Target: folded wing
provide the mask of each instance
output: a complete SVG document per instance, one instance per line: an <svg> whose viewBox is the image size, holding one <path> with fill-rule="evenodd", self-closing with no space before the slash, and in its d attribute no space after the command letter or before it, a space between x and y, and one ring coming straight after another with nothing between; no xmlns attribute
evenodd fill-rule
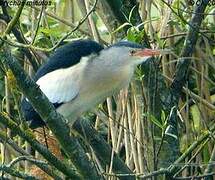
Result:
<svg viewBox="0 0 215 180"><path fill-rule="evenodd" d="M78 95L79 91L79 73L76 72L72 66L71 68L61 69L53 71L43 76L36 82L39 86L40 88L43 92L48 98L50 102L55 103L62 103L70 101L74 99Z"/></svg>

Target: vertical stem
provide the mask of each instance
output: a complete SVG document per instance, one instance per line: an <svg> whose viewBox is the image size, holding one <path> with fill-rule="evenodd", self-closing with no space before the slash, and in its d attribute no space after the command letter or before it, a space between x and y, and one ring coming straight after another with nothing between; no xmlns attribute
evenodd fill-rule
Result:
<svg viewBox="0 0 215 180"><path fill-rule="evenodd" d="M112 137L110 137L112 141L112 146L115 151L116 147L116 135L115 130L116 128L113 120L114 118L112 103L112 99L113 98L109 97L107 99L107 105L108 113L109 119L108 117L109 121L110 135Z"/></svg>
<svg viewBox="0 0 215 180"><path fill-rule="evenodd" d="M215 165L214 166L215 156L215 147L214 145L213 149L209 162L207 168L206 168L204 173L206 174L209 173L213 172ZM205 180L213 180L213 177L212 176L208 176L203 179Z"/></svg>
<svg viewBox="0 0 215 180"><path fill-rule="evenodd" d="M89 23L91 28L92 34L94 38L98 43L99 41L99 35L94 22L92 16L92 15L91 13L88 17ZM87 14L90 10L89 4L89 0L84 0L87 12Z"/></svg>
<svg viewBox="0 0 215 180"><path fill-rule="evenodd" d="M9 81L6 75L5 77L5 106L6 112L10 117L10 96ZM4 157L3 159L4 163L8 164L12 159L9 149L8 145L5 142L4 146L3 157ZM10 129L6 128L7 135L10 139L11 136L11 132ZM15 178L11 177L9 178L13 179Z"/></svg>
<svg viewBox="0 0 215 180"><path fill-rule="evenodd" d="M134 133L135 134L133 130L133 127L132 114L130 102L128 100L127 105L127 109L128 121L130 136L131 147L132 155L134 160L135 168L137 173L139 172L138 159L137 151L136 147L135 140L133 137Z"/></svg>

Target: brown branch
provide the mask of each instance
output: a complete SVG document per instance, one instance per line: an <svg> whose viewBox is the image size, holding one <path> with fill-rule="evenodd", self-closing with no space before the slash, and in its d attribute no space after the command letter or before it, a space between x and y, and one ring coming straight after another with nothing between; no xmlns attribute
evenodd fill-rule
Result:
<svg viewBox="0 0 215 180"><path fill-rule="evenodd" d="M57 174L52 170L48 167L47 163L43 162L44 161L39 161L35 159L33 159L33 157L20 147L10 138L6 135L6 133L0 131L0 141L1 143L5 143L9 144L12 148L22 155L10 162L10 164L8 166L10 167L19 161L26 160L27 160L36 165L42 170L48 174L55 179L59 179L59 180L62 178L59 178Z"/></svg>
<svg viewBox="0 0 215 180"><path fill-rule="evenodd" d="M166 39L176 37L184 36L188 34L188 32L180 32L182 33L172 34L165 36L160 37L160 39ZM200 31L201 33L214 34L215 32L215 31L207 30L202 30Z"/></svg>

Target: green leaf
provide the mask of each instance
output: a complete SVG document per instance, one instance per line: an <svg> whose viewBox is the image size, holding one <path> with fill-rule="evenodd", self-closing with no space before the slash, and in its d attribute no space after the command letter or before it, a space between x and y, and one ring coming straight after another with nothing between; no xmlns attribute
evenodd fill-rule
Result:
<svg viewBox="0 0 215 180"><path fill-rule="evenodd" d="M127 34L127 38L130 42L131 41L139 43L142 41L144 35L144 31L140 31L137 27L133 26L132 27L128 29Z"/></svg>
<svg viewBox="0 0 215 180"><path fill-rule="evenodd" d="M154 118L156 117L150 114L144 113L143 116L148 117L149 117L150 120L157 126L163 130L164 128L164 127L161 123L157 118Z"/></svg>
<svg viewBox="0 0 215 180"><path fill-rule="evenodd" d="M62 34L59 28L60 27L51 27L53 28L48 29L50 28L41 28L39 29L39 33L43 33L48 36L56 37L60 37Z"/></svg>
<svg viewBox="0 0 215 180"><path fill-rule="evenodd" d="M165 112L162 110L161 113L161 119L163 126L165 124L167 119L166 118Z"/></svg>

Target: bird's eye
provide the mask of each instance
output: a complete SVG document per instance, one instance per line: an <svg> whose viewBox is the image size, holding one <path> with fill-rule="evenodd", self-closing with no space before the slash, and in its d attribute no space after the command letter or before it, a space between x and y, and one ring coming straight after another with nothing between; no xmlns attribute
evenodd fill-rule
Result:
<svg viewBox="0 0 215 180"><path fill-rule="evenodd" d="M136 51L135 50L131 50L130 53L130 55L133 55Z"/></svg>

